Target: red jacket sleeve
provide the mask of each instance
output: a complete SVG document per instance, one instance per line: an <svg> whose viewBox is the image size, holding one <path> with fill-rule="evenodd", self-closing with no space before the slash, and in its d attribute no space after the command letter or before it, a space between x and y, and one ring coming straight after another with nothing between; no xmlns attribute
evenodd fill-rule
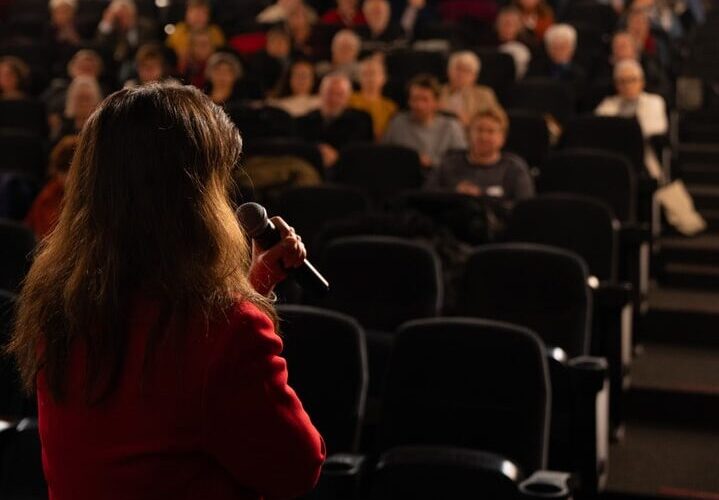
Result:
<svg viewBox="0 0 719 500"><path fill-rule="evenodd" d="M282 343L268 317L254 306L246 302L237 306L230 318L231 329L214 343L206 377L204 401L204 438L206 448L236 479L240 485L268 498L289 498L298 496L311 490L317 482L325 454L324 442L307 415L295 393L287 384L286 361L281 357Z"/></svg>

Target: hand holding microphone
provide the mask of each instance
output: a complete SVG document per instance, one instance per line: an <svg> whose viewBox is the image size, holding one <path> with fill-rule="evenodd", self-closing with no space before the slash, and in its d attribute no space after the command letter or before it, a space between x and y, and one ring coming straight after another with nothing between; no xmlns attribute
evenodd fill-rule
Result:
<svg viewBox="0 0 719 500"><path fill-rule="evenodd" d="M295 232L281 217L275 217L268 219L266 211L261 205L254 203L244 203L237 211L237 217L246 233L253 239L253 263L250 270L250 281L258 292L267 295L274 287L278 283L286 278L288 274L293 275L301 286L316 295L320 296L328 292L329 285L322 275L306 259L306 251L300 237Z"/></svg>

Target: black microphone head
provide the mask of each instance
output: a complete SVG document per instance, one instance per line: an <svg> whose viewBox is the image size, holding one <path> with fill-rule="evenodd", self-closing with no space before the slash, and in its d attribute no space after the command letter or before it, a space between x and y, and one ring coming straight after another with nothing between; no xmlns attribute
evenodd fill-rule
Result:
<svg viewBox="0 0 719 500"><path fill-rule="evenodd" d="M268 220L266 209L261 205L253 202L249 202L241 205L236 211L236 215L243 229L250 238L255 238L261 234L267 228Z"/></svg>

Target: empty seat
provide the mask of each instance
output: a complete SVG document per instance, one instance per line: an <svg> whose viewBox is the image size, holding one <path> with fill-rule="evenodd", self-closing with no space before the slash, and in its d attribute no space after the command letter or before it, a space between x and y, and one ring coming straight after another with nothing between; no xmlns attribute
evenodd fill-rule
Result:
<svg viewBox="0 0 719 500"><path fill-rule="evenodd" d="M431 248L421 243L385 236L356 236L335 239L329 242L322 255L322 269L331 285L331 290L326 299L326 305L356 318L364 327L391 332L400 324L411 319L435 316L441 309L443 292L439 259Z"/></svg>
<svg viewBox="0 0 719 500"><path fill-rule="evenodd" d="M423 174L418 155L414 150L400 146L373 144L354 144L341 149L339 161L335 168L335 180L339 183L354 186L365 191L376 201L381 201L404 190L419 188L423 182Z"/></svg>
<svg viewBox="0 0 719 500"><path fill-rule="evenodd" d="M561 148L587 148L613 152L624 156L630 161L638 175L646 175L646 170L644 164L644 141L638 121L633 118L626 118L589 115L575 118L568 123L562 136L561 143Z"/></svg>
<svg viewBox="0 0 719 500"><path fill-rule="evenodd" d="M543 116L535 111L512 110L508 113L509 121L509 129L505 144L503 149L515 153L521 157L532 167L540 170L548 155L550 146L549 133L546 122Z"/></svg>
<svg viewBox="0 0 719 500"><path fill-rule="evenodd" d="M327 223L340 220L358 214L365 213L369 208L369 199L364 193L351 187L325 184L320 186L304 187L295 187L287 189L280 194L277 212L291 224L302 238L310 252L316 249L315 242L316 237Z"/></svg>
<svg viewBox="0 0 719 500"><path fill-rule="evenodd" d="M501 455L517 464L525 475L542 468L546 465L550 396L548 372L543 343L534 333L522 327L492 321L464 318L436 318L411 322L402 326L398 331L384 394L379 434L381 451L400 446L424 445L435 446L453 446L486 451Z"/></svg>
<svg viewBox="0 0 719 500"><path fill-rule="evenodd" d="M47 498L47 485L44 478L41 455L41 446L36 419L27 418L20 421L15 427L3 431L3 445L0 451L0 498L8 500L42 500Z"/></svg>
<svg viewBox="0 0 719 500"><path fill-rule="evenodd" d="M306 161L310 164L322 175L324 175L324 169L320 152L316 146L295 138L258 138L243 144L244 151L243 152L244 156L248 158L254 156L294 156Z"/></svg>
<svg viewBox="0 0 719 500"><path fill-rule="evenodd" d="M599 200L570 194L554 194L521 201L513 209L507 224L505 237L509 241L535 243L559 247L572 251L581 256L587 264L592 275L603 281L615 282L617 278L618 248L618 226L609 207Z"/></svg>
<svg viewBox="0 0 719 500"><path fill-rule="evenodd" d="M385 61L389 79L407 82L419 73L428 73L436 77L441 80L445 79L447 61L445 55L439 52L421 51L409 50L399 50L388 53L385 57Z"/></svg>
<svg viewBox="0 0 719 500"><path fill-rule="evenodd" d="M514 464L503 456L483 451L452 447L424 446L405 446L391 449L381 456L372 478L373 487L371 500L393 500L403 498L418 500L435 500L441 498L450 498L454 500L474 500L482 498L495 499L514 499L517 495L519 482L522 478L522 473Z"/></svg>
<svg viewBox="0 0 719 500"><path fill-rule="evenodd" d="M324 439L329 453L357 452L360 429L364 413L368 379L365 338L363 329L354 319L336 312L305 306L285 306L278 307L284 346L283 355L287 361L293 387Z"/></svg>
<svg viewBox="0 0 719 500"><path fill-rule="evenodd" d="M12 128L25 131L44 138L48 132L47 116L44 105L40 102L27 99L28 100L0 100L0 129Z"/></svg>
<svg viewBox="0 0 719 500"><path fill-rule="evenodd" d="M571 358L588 354L590 346L590 319L591 296L587 285L588 271L586 264L575 254L557 248L540 245L511 243L487 245L474 250L467 262L461 296L460 310L463 315L506 321L522 325L535 331L549 346L562 348Z"/></svg>
<svg viewBox="0 0 719 500"><path fill-rule="evenodd" d="M500 98L500 101L504 97L508 89L514 84L516 67L513 59L511 55L491 49L482 48L473 49L481 62L481 68L478 80L479 84L491 87Z"/></svg>
<svg viewBox="0 0 719 500"><path fill-rule="evenodd" d="M0 418L9 418L13 419L24 417L29 409L27 399L22 392L18 372L13 359L3 354L0 358ZM14 315L14 309L16 301L16 296L8 291L0 290L0 345L5 346L10 338L10 333Z"/></svg>
<svg viewBox="0 0 719 500"><path fill-rule="evenodd" d="M281 109L268 106L256 108L236 103L229 103L226 107L226 111L239 130L244 140L260 138L281 137L290 137L294 135L294 120L288 113Z"/></svg>
<svg viewBox="0 0 719 500"><path fill-rule="evenodd" d="M565 124L574 114L575 98L573 91L570 85L547 78L528 78L520 82L517 82L509 94L506 107L511 110L529 110L544 114L549 114L561 124Z"/></svg>
<svg viewBox="0 0 719 500"><path fill-rule="evenodd" d="M0 220L0 240L2 244L0 248L0 289L10 291L17 290L28 271L32 261L32 255L36 243L34 233L24 225L12 221Z"/></svg>
<svg viewBox="0 0 719 500"><path fill-rule="evenodd" d="M0 171L15 172L29 175L39 180L44 179L47 166L47 156L43 140L39 137L21 130L12 129L0 131Z"/></svg>

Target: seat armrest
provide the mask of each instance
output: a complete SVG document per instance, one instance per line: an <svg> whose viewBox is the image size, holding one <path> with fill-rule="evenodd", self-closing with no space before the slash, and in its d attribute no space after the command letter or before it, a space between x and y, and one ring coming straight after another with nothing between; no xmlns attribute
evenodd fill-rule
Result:
<svg viewBox="0 0 719 500"><path fill-rule="evenodd" d="M623 307L631 301L633 289L631 283L625 282L614 283L610 282L600 282L598 287L594 289L594 298L598 306L603 308L608 307L608 308Z"/></svg>
<svg viewBox="0 0 719 500"><path fill-rule="evenodd" d="M638 246L643 243L652 242L652 234L650 224L634 223L629 223L627 224L623 224L620 230L620 234L622 241L626 244Z"/></svg>
<svg viewBox="0 0 719 500"><path fill-rule="evenodd" d="M311 498L317 500L342 498L350 500L359 497L360 490L360 486L366 461L366 456L361 454L341 453L337 453L327 457L323 466L320 478L317 486L312 494Z"/></svg>
<svg viewBox="0 0 719 500"><path fill-rule="evenodd" d="M571 499L573 493L576 489L576 477L569 473L556 471L540 470L531 475L530 477L522 482L519 487L521 499Z"/></svg>
<svg viewBox="0 0 719 500"><path fill-rule="evenodd" d="M601 357L583 356L570 359L567 365L569 369L573 385L583 394L595 394L602 390L605 380L608 375L609 366L607 360Z"/></svg>

